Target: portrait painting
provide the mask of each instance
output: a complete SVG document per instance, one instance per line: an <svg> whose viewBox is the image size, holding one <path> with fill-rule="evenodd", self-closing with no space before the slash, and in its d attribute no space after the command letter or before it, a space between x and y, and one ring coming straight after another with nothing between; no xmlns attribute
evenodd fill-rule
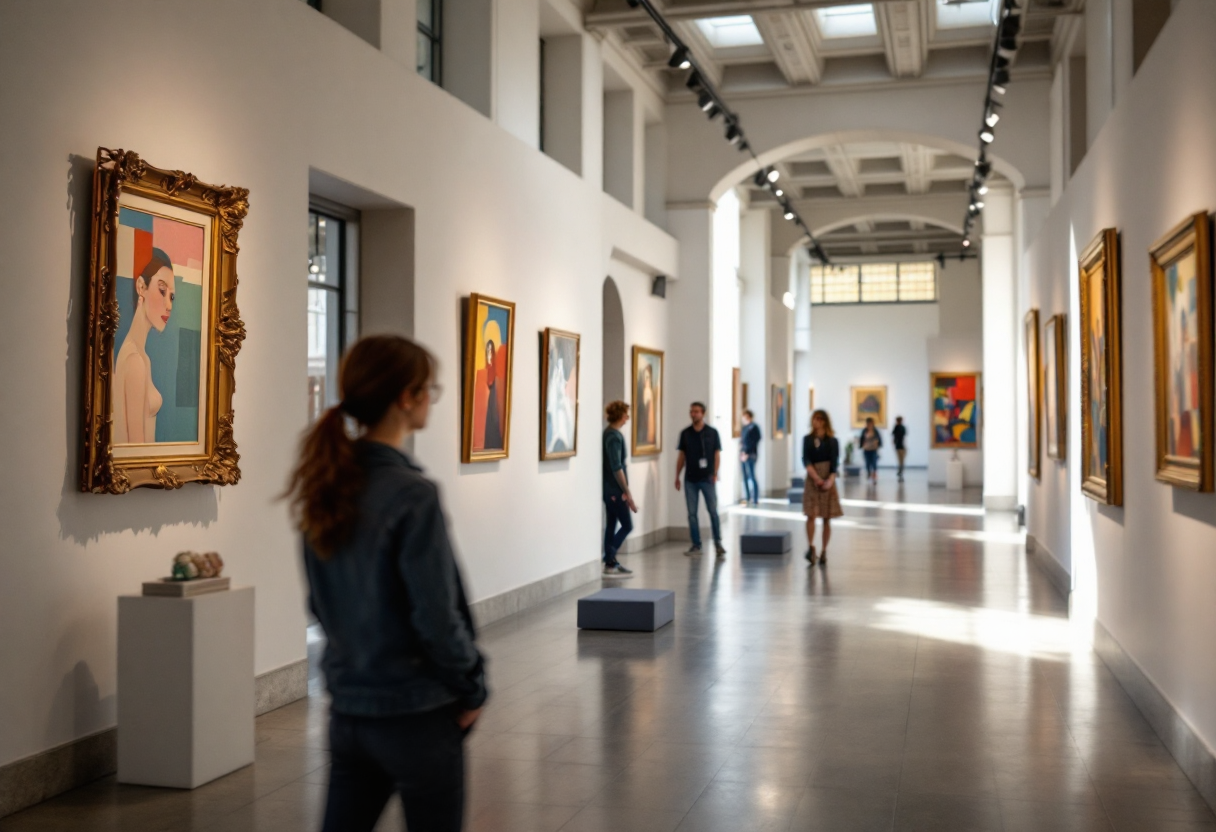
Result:
<svg viewBox="0 0 1216 832"><path fill-rule="evenodd" d="M246 335L236 304L236 239L248 207L247 189L204 185L191 174L154 168L130 151L99 149L94 184L94 215L89 314L90 338L85 385L86 433L82 489L93 492L121 493L140 486L175 489L190 481L233 485L240 479L231 404L236 356Z"/></svg>
<svg viewBox="0 0 1216 832"><path fill-rule="evenodd" d="M1044 325L1043 341L1044 363L1043 397L1045 420L1044 437L1047 457L1061 461L1066 458L1067 410L1067 350L1066 315L1058 314L1048 319Z"/></svg>
<svg viewBox="0 0 1216 832"><path fill-rule="evenodd" d="M742 434L742 416L744 408L742 385L740 368L732 368L732 390L731 431L732 438L739 438Z"/></svg>
<svg viewBox="0 0 1216 832"><path fill-rule="evenodd" d="M1106 229L1084 250L1079 263L1080 284L1081 406L1081 485L1083 493L1100 503L1122 506L1121 317L1119 236L1115 229Z"/></svg>
<svg viewBox="0 0 1216 832"><path fill-rule="evenodd" d="M1212 410L1213 374L1212 281L1210 225L1206 214L1196 214L1164 236L1152 249L1156 431L1156 479L1178 487L1201 491L1213 490Z"/></svg>
<svg viewBox="0 0 1216 832"><path fill-rule="evenodd" d="M1039 313L1037 309L1030 309L1024 319L1024 344L1026 364L1027 392L1027 424L1028 474L1037 479L1041 476L1042 374L1042 368L1040 354Z"/></svg>
<svg viewBox="0 0 1216 832"><path fill-rule="evenodd" d="M815 389L813 385L808 388L808 413L813 413L815 409Z"/></svg>
<svg viewBox="0 0 1216 832"><path fill-rule="evenodd" d="M934 371L931 375L931 447L945 449L977 449L980 445L980 374L972 372L954 373Z"/></svg>
<svg viewBox="0 0 1216 832"><path fill-rule="evenodd" d="M773 439L783 439L789 431L789 421L788 396L786 386L773 384L771 390L771 431Z"/></svg>
<svg viewBox="0 0 1216 832"><path fill-rule="evenodd" d="M515 304L473 293L469 298L466 315L463 420L464 428L462 461L467 463L497 460L509 457L513 344Z"/></svg>
<svg viewBox="0 0 1216 832"><path fill-rule="evenodd" d="M887 386L855 386L850 388L850 400L851 404L850 423L852 428L864 428L867 418L874 418L876 427L885 429L887 425Z"/></svg>
<svg viewBox="0 0 1216 832"><path fill-rule="evenodd" d="M543 333L541 389L542 410L541 427L541 460L571 457L577 453L577 434L580 335L549 328Z"/></svg>
<svg viewBox="0 0 1216 832"><path fill-rule="evenodd" d="M633 400L632 414L633 428L631 432L633 456L657 455L661 451L663 371L664 352L634 345L633 350L632 382Z"/></svg>

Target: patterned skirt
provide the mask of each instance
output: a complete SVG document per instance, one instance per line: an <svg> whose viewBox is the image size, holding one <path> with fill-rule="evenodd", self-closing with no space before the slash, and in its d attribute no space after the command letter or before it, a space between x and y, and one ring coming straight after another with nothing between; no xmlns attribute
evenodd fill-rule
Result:
<svg viewBox="0 0 1216 832"><path fill-rule="evenodd" d="M837 488L835 482L829 490L824 490L818 487L808 478L804 487L803 510L808 519L813 519L817 517L828 519L843 516ZM821 479L826 479L831 473L831 462L825 462L815 463L815 470Z"/></svg>

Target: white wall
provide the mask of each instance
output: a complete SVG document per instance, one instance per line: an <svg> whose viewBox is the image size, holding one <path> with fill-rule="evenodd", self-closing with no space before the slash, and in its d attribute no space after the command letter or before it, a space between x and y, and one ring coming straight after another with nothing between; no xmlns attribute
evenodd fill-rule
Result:
<svg viewBox="0 0 1216 832"><path fill-rule="evenodd" d="M0 32L21 32L0 50L0 77L24 79L0 86L0 138L4 179L20 197L0 206L0 250L7 252L12 300L0 314L0 387L21 393L20 408L7 398L0 419L11 439L0 446L0 466L9 473L0 489L0 678L22 684L0 684L0 765L114 724L115 597L164 572L173 553L187 548L220 550L235 582L257 587L256 670L261 673L304 658L305 619L296 540L283 503L277 502L304 426L305 288L302 273L310 166L415 209L416 337L438 354L445 396L416 445L418 457L442 488L455 540L474 600L493 595L597 558L600 538L600 289L613 257L679 276L676 241L563 167L298 0L215 0L111 0L84 5L61 2L0 5ZM191 171L205 181L249 186L251 209L240 239L240 308L250 334L238 361L234 405L243 479L238 486L100 497L76 492L91 168L97 145L137 150L152 164ZM472 290L518 302L511 457L493 464L459 464L459 300ZM549 325L583 334L579 456L567 461L538 463L538 332ZM208 44L205 60L114 60L113 44L129 42L134 19L147 43L191 42ZM533 34L516 50L536 55ZM646 333L665 349L661 326ZM598 142L599 122L583 134Z"/></svg>
<svg viewBox="0 0 1216 832"><path fill-rule="evenodd" d="M1028 254L1029 291L1021 299L1021 308L1038 307L1043 317L1076 309L1076 255L1106 226L1120 229L1123 260L1123 342L1124 508L1101 507L1077 492L1075 470L1079 462L1079 432L1070 431L1068 465L1045 462L1043 481L1028 481L1028 528L1063 564L1072 566L1077 592L1094 593L1098 619L1211 748L1216 747L1216 711L1210 706L1216 685L1216 656L1210 646L1216 612L1216 495L1186 492L1155 481L1152 323L1148 252L1155 240L1193 212L1216 208L1216 160L1208 138L1216 132L1216 98L1205 93L1198 79L1216 77L1216 6L1206 0L1181 0L1135 77L1117 103ZM1078 330L1074 316L1069 325L1070 362L1077 367ZM1087 561L1096 569L1096 586L1079 585ZM1079 402L1075 371L1070 381L1070 408ZM1069 532L1069 514L1077 523ZM1069 501L1058 498L1067 489Z"/></svg>

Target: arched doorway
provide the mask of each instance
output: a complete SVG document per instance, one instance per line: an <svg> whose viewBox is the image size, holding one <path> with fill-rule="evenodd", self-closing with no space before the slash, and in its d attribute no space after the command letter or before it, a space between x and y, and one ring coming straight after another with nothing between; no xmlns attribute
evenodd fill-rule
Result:
<svg viewBox="0 0 1216 832"><path fill-rule="evenodd" d="M626 382L625 337L623 304L616 284L611 277L606 277L603 286L603 321L602 384L603 404L616 400L626 400Z"/></svg>

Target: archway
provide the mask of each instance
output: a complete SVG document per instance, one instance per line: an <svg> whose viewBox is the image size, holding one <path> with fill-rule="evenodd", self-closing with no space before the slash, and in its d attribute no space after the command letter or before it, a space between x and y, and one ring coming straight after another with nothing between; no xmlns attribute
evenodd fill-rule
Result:
<svg viewBox="0 0 1216 832"><path fill-rule="evenodd" d="M602 295L603 300L602 401L604 405L615 400L626 400L626 380L625 335L623 306L617 285L610 276L604 279Z"/></svg>

